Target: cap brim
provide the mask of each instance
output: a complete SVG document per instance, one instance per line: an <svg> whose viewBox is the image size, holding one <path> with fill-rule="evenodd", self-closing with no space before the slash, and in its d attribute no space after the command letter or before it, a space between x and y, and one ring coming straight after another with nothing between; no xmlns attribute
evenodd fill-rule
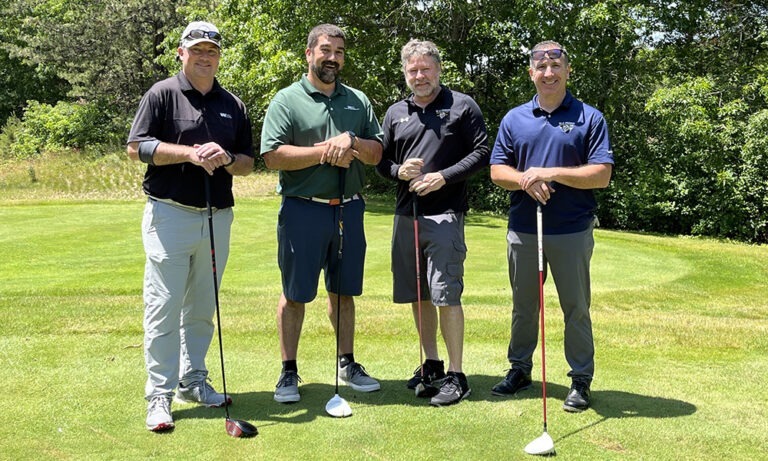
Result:
<svg viewBox="0 0 768 461"><path fill-rule="evenodd" d="M215 45L220 48L222 48L221 47L220 43L215 41L208 38L201 38L199 39L185 40L182 45L186 48L193 46L200 43L206 42L211 43Z"/></svg>

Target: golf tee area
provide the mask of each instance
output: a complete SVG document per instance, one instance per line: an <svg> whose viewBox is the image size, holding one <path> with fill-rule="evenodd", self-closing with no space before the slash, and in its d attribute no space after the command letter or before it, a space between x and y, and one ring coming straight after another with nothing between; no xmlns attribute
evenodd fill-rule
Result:
<svg viewBox="0 0 768 461"><path fill-rule="evenodd" d="M274 311L281 289L276 257L276 222L280 199L273 193L275 175L260 172L237 180L230 254L219 290L221 330L231 417L257 426L257 437L231 438L225 430L225 410L173 403L175 430L157 435L145 429L142 280L144 264L140 225L144 203L138 180L125 180L136 190L126 194L46 193L37 189L11 192L0 199L0 244L5 254L0 269L0 313L4 326L0 342L0 364L6 372L5 403L0 408L5 423L0 428L0 459L112 460L167 459L469 460L536 459L523 448L542 434L541 350L534 353L533 386L513 397L496 397L490 390L506 373L511 314L511 292L506 271L506 217L469 213L466 224L464 371L473 392L459 404L436 409L404 386L421 358L410 306L391 303L390 251L393 202L383 197L368 197L365 224L368 244L363 293L357 300L355 357L381 384L381 391L361 394L342 384L337 391L352 409L352 416L334 419L325 410L335 391L335 337L327 315L324 289L307 308L298 355L301 401L285 405L272 400L281 365ZM561 460L759 460L768 457L768 408L764 391L768 376L768 247L706 239L621 232L597 228L592 266L592 314L596 353L591 407L583 413L566 413L561 406L571 384L563 353L563 321L553 280L545 282L547 431ZM221 391L221 367L215 336L206 362L214 388Z"/></svg>

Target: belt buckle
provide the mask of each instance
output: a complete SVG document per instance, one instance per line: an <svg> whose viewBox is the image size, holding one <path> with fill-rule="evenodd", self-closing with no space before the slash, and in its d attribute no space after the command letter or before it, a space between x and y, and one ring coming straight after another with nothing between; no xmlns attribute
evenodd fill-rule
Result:
<svg viewBox="0 0 768 461"><path fill-rule="evenodd" d="M328 201L328 205L333 206L335 206L340 205L341 201L340 199L336 198L332 199L329 199Z"/></svg>

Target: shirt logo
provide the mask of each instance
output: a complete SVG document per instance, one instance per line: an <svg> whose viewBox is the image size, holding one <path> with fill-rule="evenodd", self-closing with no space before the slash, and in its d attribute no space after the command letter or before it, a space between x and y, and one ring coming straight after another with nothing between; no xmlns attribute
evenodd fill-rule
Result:
<svg viewBox="0 0 768 461"><path fill-rule="evenodd" d="M396 123L407 123L409 121L409 117L402 117L395 122Z"/></svg>
<svg viewBox="0 0 768 461"><path fill-rule="evenodd" d="M562 131L567 134L568 133L574 128L575 124L574 122L561 122L560 121L559 126Z"/></svg>
<svg viewBox="0 0 768 461"><path fill-rule="evenodd" d="M232 118L231 114L225 113L219 113L220 117L228 119L232 119Z"/></svg>
<svg viewBox="0 0 768 461"><path fill-rule="evenodd" d="M437 110L436 111L436 116L441 120L446 119L444 118L448 117L450 110L448 109L439 109Z"/></svg>
<svg viewBox="0 0 768 461"><path fill-rule="evenodd" d="M344 107L345 110L358 111L360 110L360 108L355 106L350 105L346 105L348 106Z"/></svg>

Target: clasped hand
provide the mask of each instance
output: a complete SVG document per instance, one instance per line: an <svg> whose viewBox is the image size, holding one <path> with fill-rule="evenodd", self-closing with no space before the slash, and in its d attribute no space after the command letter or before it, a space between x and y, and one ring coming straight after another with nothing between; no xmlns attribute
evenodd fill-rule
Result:
<svg viewBox="0 0 768 461"><path fill-rule="evenodd" d="M546 168L532 167L524 172L521 177L519 182L522 190L523 190L536 201L542 204L546 204L555 190L550 183L551 179L548 175L548 169Z"/></svg>
<svg viewBox="0 0 768 461"><path fill-rule="evenodd" d="M320 160L320 164L328 163L333 166L344 168L349 168L352 162L359 154L356 150L352 149L352 141L350 137L347 133L342 133L327 140L319 143L315 143L315 146L319 146L324 147Z"/></svg>
<svg viewBox="0 0 768 461"><path fill-rule="evenodd" d="M230 158L225 149L215 142L209 142L201 145L197 144L194 145L195 151L192 158L192 163L201 166L209 175L213 175L215 169L222 166L226 165L230 162Z"/></svg>

